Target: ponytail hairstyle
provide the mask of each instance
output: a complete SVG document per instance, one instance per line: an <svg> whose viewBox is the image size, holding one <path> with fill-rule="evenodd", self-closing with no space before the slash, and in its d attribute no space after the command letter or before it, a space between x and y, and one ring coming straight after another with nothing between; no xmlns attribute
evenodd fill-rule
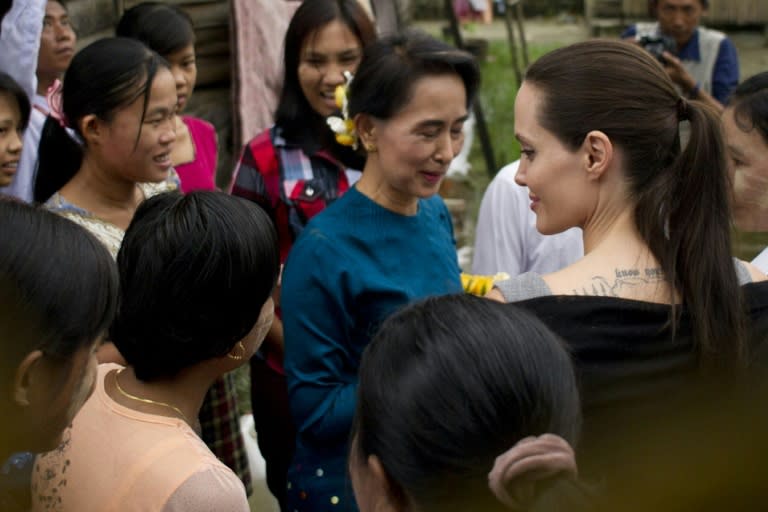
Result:
<svg viewBox="0 0 768 512"><path fill-rule="evenodd" d="M92 114L107 122L111 121L116 112L143 97L144 106L141 121L143 123L152 83L159 68L168 67L166 61L138 41L126 38L105 38L92 43L75 55L65 75L63 88L61 92L61 121L49 116L44 125L40 141L37 176L35 181L34 200L43 203L70 180L79 170L86 150L85 139L80 130L80 121L86 116ZM79 141L68 134L66 128L73 130ZM136 139L137 143L141 134L139 130Z"/></svg>
<svg viewBox="0 0 768 512"><path fill-rule="evenodd" d="M702 365L734 367L745 360L744 324L745 316L734 261L731 256L731 219L729 203L730 186L725 158L726 152L718 114L702 103L681 98L661 65L645 51L633 44L616 41L595 40L576 44L553 51L536 61L526 73L525 80L543 92L544 98L538 121L572 151L578 149L589 131L601 130L622 152L629 195L635 205L634 220L638 232L660 264L669 285L680 294L693 322L693 337ZM682 120L690 123L690 139L681 149L680 127ZM673 305L669 322L674 336L680 311Z"/></svg>
<svg viewBox="0 0 768 512"><path fill-rule="evenodd" d="M154 51L164 57L177 52L195 43L195 35L192 20L188 14L176 5L163 4L158 2L143 2L126 10L118 23L116 30L116 36L137 39Z"/></svg>
<svg viewBox="0 0 768 512"><path fill-rule="evenodd" d="M511 497L523 511L553 496L543 488L573 487L573 480L536 464L512 478L509 465L499 472L497 456L501 462L535 436L547 440L556 439L571 452L581 425L580 404L572 362L562 342L537 318L512 304L505 304L465 294L430 298L405 308L386 320L362 356L355 418L353 424L350 468L354 475L373 454L379 459L387 477L389 493L398 509L448 512L472 510L488 511L509 510ZM493 481L496 474L501 473L502 492L498 494Z"/></svg>
<svg viewBox="0 0 768 512"><path fill-rule="evenodd" d="M305 153L310 154L320 149L329 150L347 166L361 170L365 160L351 148L337 144L333 133L328 127L325 119L315 112L304 95L300 83L298 73L302 49L305 43L312 40L320 29L335 21L341 22L355 35L363 48L377 38L374 24L358 0L313 0L301 3L291 20L286 33L283 64L284 70L284 80L281 94L275 114L275 124L282 129L282 135L289 142L300 146Z"/></svg>
<svg viewBox="0 0 768 512"><path fill-rule="evenodd" d="M756 129L766 144L768 144L768 72L763 72L749 78L740 84L733 92L729 101L728 107L733 108L734 116L737 126L747 133Z"/></svg>

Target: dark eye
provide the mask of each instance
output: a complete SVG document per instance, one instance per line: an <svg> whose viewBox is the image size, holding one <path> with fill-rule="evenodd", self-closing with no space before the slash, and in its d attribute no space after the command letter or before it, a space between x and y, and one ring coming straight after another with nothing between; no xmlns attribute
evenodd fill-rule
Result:
<svg viewBox="0 0 768 512"><path fill-rule="evenodd" d="M521 154L523 154L525 158L529 160L529 161L533 160L535 153L535 151L531 149L521 149Z"/></svg>

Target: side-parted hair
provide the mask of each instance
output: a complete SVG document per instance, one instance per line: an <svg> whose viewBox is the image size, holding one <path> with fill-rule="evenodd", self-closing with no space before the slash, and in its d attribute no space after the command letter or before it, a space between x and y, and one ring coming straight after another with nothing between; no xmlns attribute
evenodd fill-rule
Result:
<svg viewBox="0 0 768 512"><path fill-rule="evenodd" d="M575 446L581 424L580 402L571 358L560 339L533 315L513 305L463 294L430 298L407 307L387 319L364 352L360 368L350 466L375 454L379 458L396 496L405 510L409 500L414 500L417 509L427 511L493 511L506 509L489 490L488 475L496 458L524 438L548 433L556 434Z"/></svg>
<svg viewBox="0 0 768 512"><path fill-rule="evenodd" d="M763 72L749 78L740 84L732 93L728 106L733 108L735 121L743 131L748 132L756 129L766 144L768 144L768 72Z"/></svg>
<svg viewBox="0 0 768 512"><path fill-rule="evenodd" d="M534 62L528 70L524 80L543 92L544 99L538 122L572 150L579 149L589 131L600 130L621 150L630 199L635 204L634 219L637 230L659 263L670 286L679 293L693 320L693 336L702 364L729 367L745 358L743 301L731 253L731 222L726 152L718 113L701 102L682 99L662 67L655 59L636 45L618 41L595 40L576 44L553 51ZM680 128L682 120L690 123L690 139L681 149ZM670 322L674 333L679 309L673 307Z"/></svg>
<svg viewBox="0 0 768 512"><path fill-rule="evenodd" d="M334 21L342 22L359 40L361 47L365 47L377 38L374 24L358 0L312 0L301 3L291 20L285 36L284 59L284 78L282 90L275 116L275 122L283 131L283 136L290 142L300 145L305 152L312 153L321 147L334 149L334 154L339 153L343 156L351 151L336 143L333 134L327 126L324 118L313 110L303 92L299 81L298 70L301 60L301 51L305 44L323 27Z"/></svg>
<svg viewBox="0 0 768 512"><path fill-rule="evenodd" d="M143 2L126 10L118 23L116 30L116 36L137 39L163 57L181 50L195 42L195 35L192 20L188 14L176 5L163 4L158 2Z"/></svg>
<svg viewBox="0 0 768 512"><path fill-rule="evenodd" d="M143 97L142 126L152 84L158 69L169 67L166 61L139 41L127 38L105 38L92 43L77 53L65 74L62 93L62 109L68 125L82 141L84 137L79 131L79 122L83 117L93 114L105 121L110 121L116 112ZM58 121L49 117L44 125L39 146L38 170L34 190L34 201L44 202L70 180L81 166L86 146L71 137ZM139 142L140 128L135 141Z"/></svg>
<svg viewBox="0 0 768 512"><path fill-rule="evenodd" d="M18 83L9 75L0 71L0 93L9 98L17 104L20 115L20 119L19 130L25 130L29 122L31 106L28 96Z"/></svg>
<svg viewBox="0 0 768 512"><path fill-rule="evenodd" d="M67 219L53 213L10 198L0 197L0 311L0 338L2 342L0 363L3 392L9 390L16 369L25 356L35 350L41 350L47 358L67 364L71 363L73 355L82 348L89 346L105 332L112 320L117 306L118 278L115 263L106 248L85 229Z"/></svg>
<svg viewBox="0 0 768 512"><path fill-rule="evenodd" d="M254 203L218 192L198 191L186 195L167 193L149 199L140 205L126 233L117 258L120 276L121 304L110 333L111 339L141 380L148 381L174 376L183 369L208 359L224 356L251 331L259 317L260 310L274 289L279 269L279 257L276 233L268 215Z"/></svg>
<svg viewBox="0 0 768 512"><path fill-rule="evenodd" d="M423 77L436 75L455 74L462 80L465 88L468 109L472 103L479 87L480 77L479 68L474 57L465 51L459 50L418 30L408 30L400 34L385 37L366 47L363 59L352 83L348 97L349 103L349 113L351 117L359 113L365 113L380 119L389 119L410 101L414 84Z"/></svg>

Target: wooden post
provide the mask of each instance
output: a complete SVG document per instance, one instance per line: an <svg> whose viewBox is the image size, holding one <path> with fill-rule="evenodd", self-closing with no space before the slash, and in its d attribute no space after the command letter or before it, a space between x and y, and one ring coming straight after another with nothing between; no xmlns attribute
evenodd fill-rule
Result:
<svg viewBox="0 0 768 512"><path fill-rule="evenodd" d="M497 169L491 141L481 102L478 94L475 99L473 105L473 110L475 117L478 136L480 140L488 175L492 178L496 173ZM465 49L465 45L460 30L459 23L454 11L452 0L444 0L444 4L450 27L450 31L456 47Z"/></svg>

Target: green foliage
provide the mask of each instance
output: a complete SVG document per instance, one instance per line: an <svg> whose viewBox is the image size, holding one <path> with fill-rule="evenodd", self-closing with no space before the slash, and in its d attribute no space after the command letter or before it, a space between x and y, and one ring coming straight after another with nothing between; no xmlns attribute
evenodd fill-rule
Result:
<svg viewBox="0 0 768 512"><path fill-rule="evenodd" d="M514 100L519 87L512 65L509 47L506 41L492 41L489 46L488 57L485 62L481 63L482 77L480 97L492 143L496 163L499 168L519 158L519 146L514 137ZM470 157L475 184L485 188L480 175L487 177L499 170L494 168L489 174L482 152L481 145L476 132ZM528 45L530 62L546 53L562 45L550 44L548 45Z"/></svg>

